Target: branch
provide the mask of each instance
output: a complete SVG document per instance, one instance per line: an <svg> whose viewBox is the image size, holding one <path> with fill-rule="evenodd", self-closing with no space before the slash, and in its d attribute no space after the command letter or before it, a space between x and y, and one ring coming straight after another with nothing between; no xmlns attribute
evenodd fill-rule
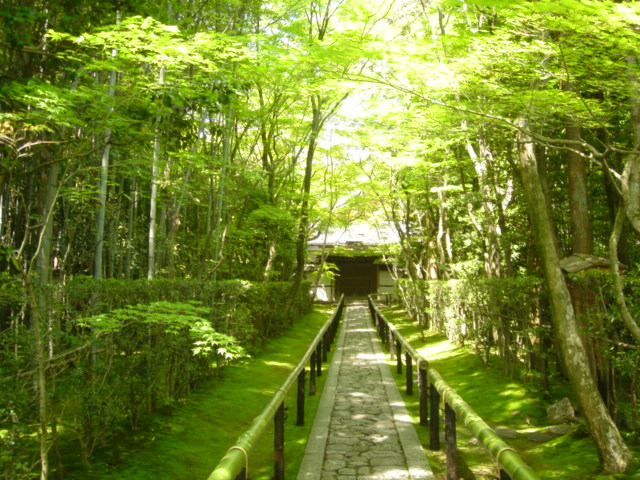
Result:
<svg viewBox="0 0 640 480"><path fill-rule="evenodd" d="M36 145L47 144L58 144L65 143L61 141L47 140L38 140L40 141L36 141L28 142L19 147L18 146L15 150L18 152Z"/></svg>
<svg viewBox="0 0 640 480"><path fill-rule="evenodd" d="M609 241L609 264L615 301L622 319L627 329L633 336L636 342L640 343L640 328L631 314L625 301L623 281L619 271L619 262L617 253L619 240L625 218L628 205L623 198L622 204L618 208Z"/></svg>
<svg viewBox="0 0 640 480"><path fill-rule="evenodd" d="M46 56L50 56L55 57L56 55L52 53L48 52L43 49L39 47L27 46L26 45L21 48L18 48L24 52L37 54ZM16 49L16 47L8 42L4 41L0 41L0 46L11 49Z"/></svg>
<svg viewBox="0 0 640 480"><path fill-rule="evenodd" d="M591 144L583 140L558 139L549 137L525 128L508 118L502 116L452 104L448 102L428 97L413 89L394 82L362 74L352 75L348 78L355 82L366 82L388 87L400 92L416 97L428 104L440 106L449 110L466 115L487 119L507 127L515 132L520 132L530 137L536 143L557 150L571 151L581 156L586 157L585 153L574 147L581 147L588 151L594 159L599 160L608 156L613 152L627 155L634 154L640 154L640 151L635 150L629 151L610 146L601 152Z"/></svg>

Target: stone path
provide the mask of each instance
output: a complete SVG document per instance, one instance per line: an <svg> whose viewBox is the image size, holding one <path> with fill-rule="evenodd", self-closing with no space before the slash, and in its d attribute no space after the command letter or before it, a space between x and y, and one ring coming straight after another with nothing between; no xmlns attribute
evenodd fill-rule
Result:
<svg viewBox="0 0 640 480"><path fill-rule="evenodd" d="M409 479L430 480L434 478L405 407L373 329L367 308L361 304L347 307L334 355L300 471L297 480L368 480Z"/></svg>

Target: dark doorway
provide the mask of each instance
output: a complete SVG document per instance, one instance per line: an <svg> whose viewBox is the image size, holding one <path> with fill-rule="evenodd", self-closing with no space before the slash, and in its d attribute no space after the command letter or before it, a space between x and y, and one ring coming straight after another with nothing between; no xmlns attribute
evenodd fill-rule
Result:
<svg viewBox="0 0 640 480"><path fill-rule="evenodd" d="M376 292L377 286L377 269L378 265L374 263L377 257L329 257L328 261L335 264L338 267L339 275L336 280L336 293L338 297L343 294L347 297L364 297Z"/></svg>

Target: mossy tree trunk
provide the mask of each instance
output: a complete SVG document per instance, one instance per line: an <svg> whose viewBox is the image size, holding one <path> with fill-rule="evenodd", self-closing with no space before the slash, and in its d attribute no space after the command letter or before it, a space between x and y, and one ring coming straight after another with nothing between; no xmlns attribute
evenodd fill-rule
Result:
<svg viewBox="0 0 640 480"><path fill-rule="evenodd" d="M581 340L571 299L564 275L559 266L559 256L555 244L553 226L545 207L546 203L538 174L536 157L533 142L529 134L527 122L522 119L519 123L520 131L518 135L519 166L532 225L550 298L552 320L556 345L560 349L562 360L565 364L568 376L584 414L600 458L601 465L607 473L621 473L627 469L631 461L632 457L598 392L597 387L592 377L586 352Z"/></svg>

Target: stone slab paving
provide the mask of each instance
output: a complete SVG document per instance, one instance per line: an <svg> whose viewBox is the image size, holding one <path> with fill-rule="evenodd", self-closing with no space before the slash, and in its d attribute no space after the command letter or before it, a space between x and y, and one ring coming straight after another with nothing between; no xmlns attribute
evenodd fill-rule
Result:
<svg viewBox="0 0 640 480"><path fill-rule="evenodd" d="M336 348L298 477L298 480L418 480L434 480L433 475L380 346L370 319L368 309L363 305L350 305L346 310Z"/></svg>

